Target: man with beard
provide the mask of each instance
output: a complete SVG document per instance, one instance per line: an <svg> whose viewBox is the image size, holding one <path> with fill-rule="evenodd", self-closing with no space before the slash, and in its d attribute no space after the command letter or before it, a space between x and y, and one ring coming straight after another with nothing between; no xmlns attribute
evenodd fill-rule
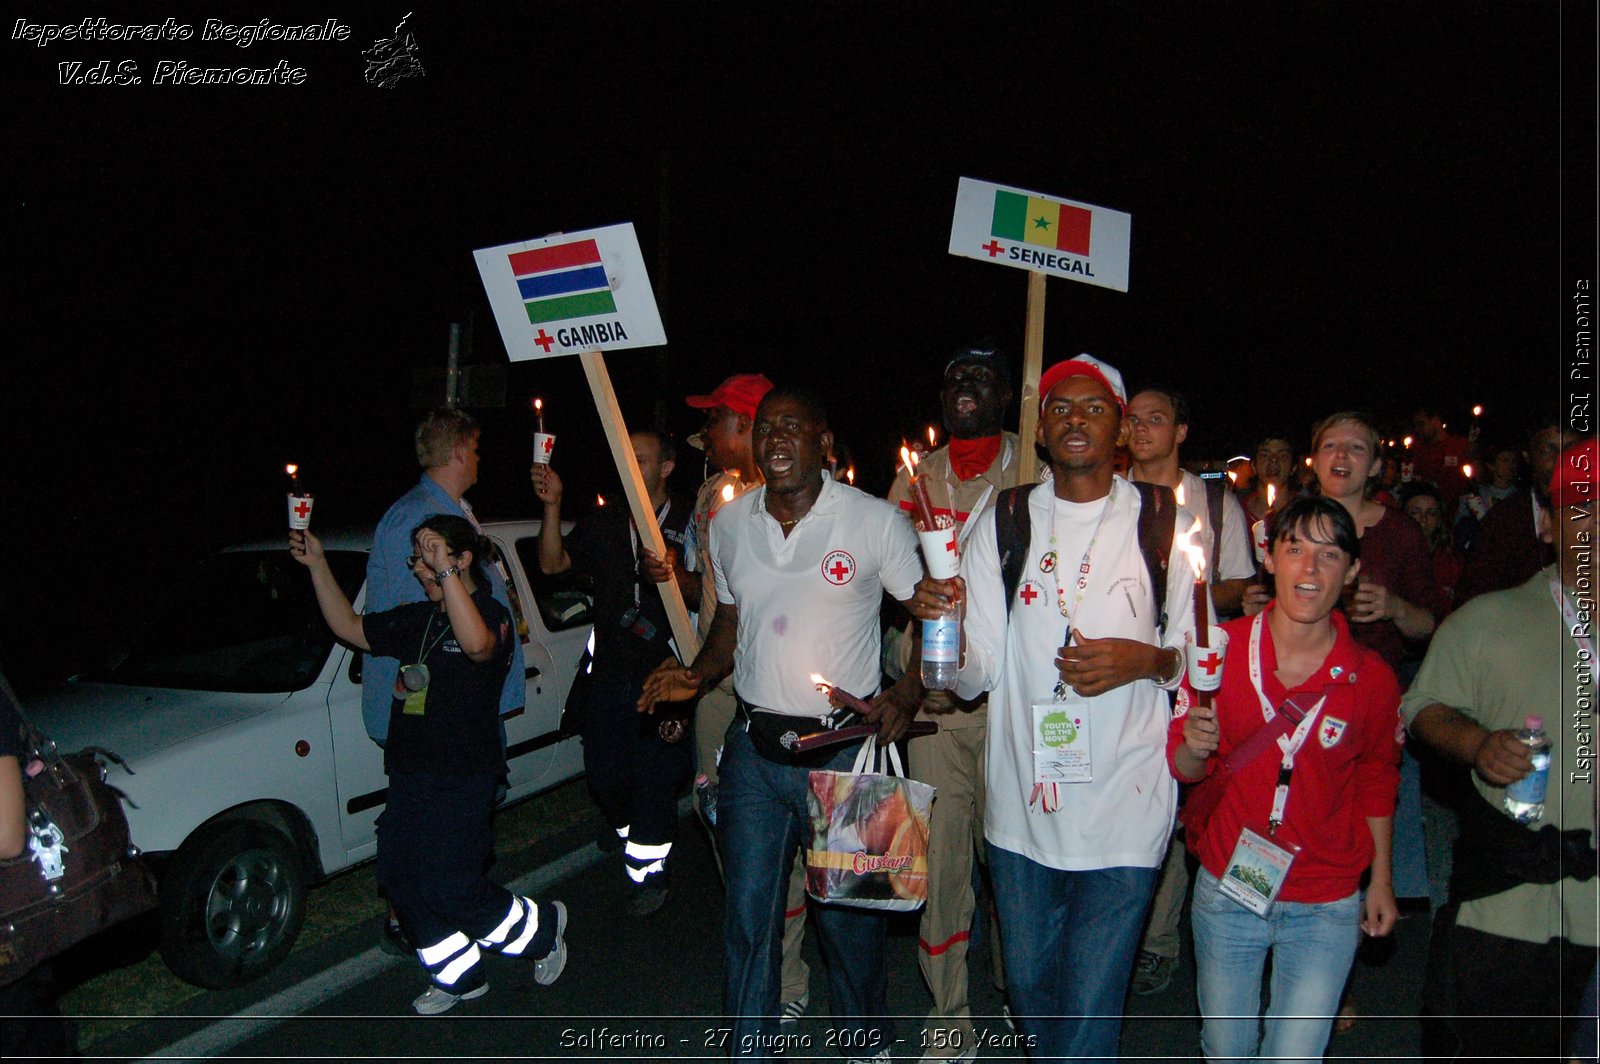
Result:
<svg viewBox="0 0 1600 1064"><path fill-rule="evenodd" d="M1165 567L1164 632L1158 620L1155 569L1145 556L1140 514L1173 505L1169 490L1130 484L1112 471L1116 449L1126 438L1125 393L1118 371L1084 354L1051 367L1040 379L1041 417L1036 439L1049 451L1052 481L1029 489L1014 512L1010 495L994 511L1026 530L1025 539L1009 541L1003 569L999 520L979 522L956 580L921 580L911 605L914 616L932 620L966 592L966 654L956 694L970 698L990 691L985 836L1001 926L1007 989L1033 1061L1117 1057L1124 1000L1143 920L1167 846L1176 807L1176 786L1166 769L1164 748L1170 713L1167 695L1183 674L1182 644L1193 627L1193 580L1183 563ZM1170 558L1188 524L1183 512L1162 545Z"/></svg>
<svg viewBox="0 0 1600 1064"><path fill-rule="evenodd" d="M659 702L694 698L732 671L742 727L729 728L722 758L716 828L727 886L724 925L724 1001L734 1053L767 1058L779 1045L780 946L787 879L803 833L809 831L809 773L816 767L847 771L856 752L850 745L796 758L782 743L785 733L814 733L833 708L809 677L818 671L842 689L869 698L879 686L879 611L884 591L905 602L923 571L913 530L894 507L823 475L824 463L833 440L820 400L799 389L773 388L760 403L753 427L753 456L765 483L725 505L709 528L718 604L707 640L691 667L663 664L646 682L638 709L650 713ZM888 1060L893 1039L886 998L886 922L881 912L824 904L815 912L821 950L827 962L833 1031L861 1059ZM872 699L870 720L880 725L879 742L898 740L913 719L917 696L906 680Z"/></svg>
<svg viewBox="0 0 1600 1064"><path fill-rule="evenodd" d="M926 1021L926 1059L973 1059L977 1050L968 994L967 945L974 912L973 858L981 847L985 784L983 770L987 728L987 699L963 700L944 690L923 693L920 718L938 723L940 731L909 743L910 774L938 789L930 821L928 897L919 928L919 966L935 1001ZM999 492L1014 485L1021 446L1017 435L1002 430L1002 420L1013 398L1006 361L992 340L958 350L945 369L940 396L949 443L928 455L919 465L936 516L951 516L963 550L980 517L992 507ZM911 513L908 470L901 470L890 490L889 500ZM908 662L908 671L916 671L917 662Z"/></svg>

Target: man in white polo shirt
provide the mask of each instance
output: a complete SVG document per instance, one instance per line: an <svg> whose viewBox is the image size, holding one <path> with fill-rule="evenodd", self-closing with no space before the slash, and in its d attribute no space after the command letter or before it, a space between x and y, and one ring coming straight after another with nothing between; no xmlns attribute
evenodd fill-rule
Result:
<svg viewBox="0 0 1600 1064"><path fill-rule="evenodd" d="M693 697L732 670L740 713L725 738L716 826L728 889L724 927L725 1003L735 1055L770 1056L779 1030L780 942L787 880L796 849L808 824L808 773L815 768L847 769L856 749L849 746L797 761L781 744L782 735L818 732L833 708L809 678L815 671L843 690L870 697L879 684L879 612L883 591L907 601L923 571L913 530L893 506L825 476L822 470L833 439L820 403L807 391L778 387L761 400L753 430L753 454L766 483L725 505L709 531L719 605L711 630L692 667L662 666L646 683L639 708ZM884 916L871 911L829 904L815 911L820 946L828 963L832 1025L858 1059L888 1059L893 1035L887 1018ZM916 699L908 680L871 700L883 743L899 738L915 715Z"/></svg>

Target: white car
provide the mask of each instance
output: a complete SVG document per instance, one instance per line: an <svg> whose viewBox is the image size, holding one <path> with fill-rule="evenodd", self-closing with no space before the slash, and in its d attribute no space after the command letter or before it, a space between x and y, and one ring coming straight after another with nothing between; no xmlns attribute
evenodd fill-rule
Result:
<svg viewBox="0 0 1600 1064"><path fill-rule="evenodd" d="M159 872L163 959L183 979L210 988L239 985L264 975L287 955L303 922L307 885L376 856L375 822L387 799L381 751L364 732L359 673L364 655L336 643L316 607L309 574L279 542L233 548L211 556L177 584L170 599L152 608L128 653L110 667L75 678L64 688L29 702L30 717L64 751L99 745L125 758L127 767L111 766L108 780L123 793L134 844L148 854ZM525 573L536 572L538 522L484 524L508 569L526 666L526 709L504 719L509 767L507 802L526 797L573 777L582 771L581 743L561 729L562 710L589 636L589 598L574 590L536 594ZM323 541L334 573L360 612L370 537L330 535Z"/></svg>

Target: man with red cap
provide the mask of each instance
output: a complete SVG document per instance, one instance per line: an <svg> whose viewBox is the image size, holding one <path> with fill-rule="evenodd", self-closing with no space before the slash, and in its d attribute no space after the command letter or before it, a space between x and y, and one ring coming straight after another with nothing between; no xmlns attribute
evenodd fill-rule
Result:
<svg viewBox="0 0 1600 1064"><path fill-rule="evenodd" d="M918 618L933 619L966 587L965 656L955 694L966 699L989 694L985 836L999 914L1008 994L1033 1061L1117 1057L1122 1011L1144 916L1165 854L1176 807L1176 786L1166 769L1164 750L1170 711L1167 695L1183 674L1182 643L1194 624L1192 573L1181 561L1162 572L1166 625L1159 623L1155 573L1139 531L1143 509L1175 506L1170 488L1132 485L1112 471L1117 447L1127 439L1126 394L1117 370L1087 355L1052 366L1040 379L1041 409L1036 441L1048 450L1052 481L1005 495L969 539L959 579L921 581L910 606ZM1161 545L1169 558L1192 521L1180 514Z"/></svg>
<svg viewBox="0 0 1600 1064"><path fill-rule="evenodd" d="M1595 653L1594 628L1598 446L1592 438L1560 455L1550 482L1551 506L1542 517L1543 535L1556 546L1557 561L1517 587L1476 597L1447 618L1434 634L1425 660L1401 707L1411 734L1451 760L1472 767L1476 797L1462 812L1448 902L1435 918L1423 1007L1436 1021L1427 1027L1425 1051L1472 1058L1564 1059L1567 1040L1560 1017L1574 1018L1580 994L1595 966L1599 909L1596 886L1594 732ZM1538 715L1548 740L1548 778L1539 815L1519 823L1505 811L1506 788L1535 771L1531 748L1517 733L1530 726L1530 715Z"/></svg>
<svg viewBox="0 0 1600 1064"><path fill-rule="evenodd" d="M774 385L764 374L732 374L708 394L685 397L688 406L705 412L705 424L689 442L699 445L719 471L700 487L683 547L684 565L665 563L647 552L646 571L655 580L676 579L687 603L698 603L698 631L702 644L708 635L716 610L716 592L711 575L710 524L723 506L764 482L752 452L751 430L759 403ZM720 756L725 734L737 711L731 675L702 695L695 708L696 807L709 828L714 828ZM783 1024L796 1023L809 1007L809 968L801 953L807 912L803 867L798 863L789 883L785 911L781 992ZM709 832L716 853L716 831Z"/></svg>

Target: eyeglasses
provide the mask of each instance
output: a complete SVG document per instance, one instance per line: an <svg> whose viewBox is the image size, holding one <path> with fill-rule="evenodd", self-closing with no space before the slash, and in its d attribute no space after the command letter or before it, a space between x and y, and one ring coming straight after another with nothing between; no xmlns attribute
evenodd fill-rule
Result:
<svg viewBox="0 0 1600 1064"><path fill-rule="evenodd" d="M420 561L424 561L423 557L419 555L414 554L407 557L405 566L409 569L414 569ZM459 556L459 552L447 552L448 557L454 558Z"/></svg>

